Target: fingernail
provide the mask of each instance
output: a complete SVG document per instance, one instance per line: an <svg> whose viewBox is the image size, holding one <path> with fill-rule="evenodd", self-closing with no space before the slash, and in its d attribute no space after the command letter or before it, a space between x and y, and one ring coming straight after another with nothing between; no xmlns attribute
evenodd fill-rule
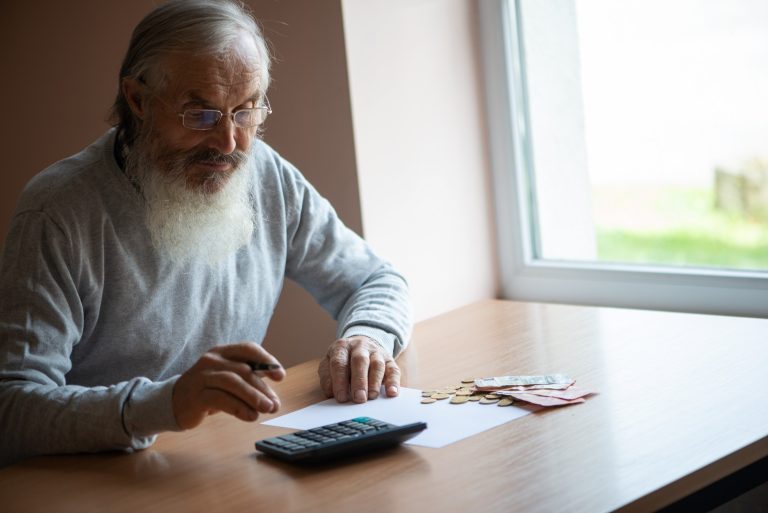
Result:
<svg viewBox="0 0 768 513"><path fill-rule="evenodd" d="M362 403L366 402L367 398L367 393L363 390L357 390L355 393L354 399L356 403Z"/></svg>
<svg viewBox="0 0 768 513"><path fill-rule="evenodd" d="M368 396L369 399L375 399L378 397L379 393L377 390L370 390Z"/></svg>
<svg viewBox="0 0 768 513"><path fill-rule="evenodd" d="M347 401L347 395L346 391L340 390L336 393L336 398L337 402L341 402L342 403Z"/></svg>
<svg viewBox="0 0 768 513"><path fill-rule="evenodd" d="M393 385L391 385L387 388L387 392L389 396L396 396L398 393L398 387Z"/></svg>

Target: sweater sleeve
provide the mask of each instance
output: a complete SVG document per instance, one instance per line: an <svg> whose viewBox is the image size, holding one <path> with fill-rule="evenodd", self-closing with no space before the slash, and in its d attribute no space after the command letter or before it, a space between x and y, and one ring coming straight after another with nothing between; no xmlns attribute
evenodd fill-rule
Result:
<svg viewBox="0 0 768 513"><path fill-rule="evenodd" d="M72 365L70 358L72 349L81 338L86 317L99 314L84 310L78 288L77 265L72 240L48 215L38 211L28 211L15 216L4 247L0 270L0 420L0 466L31 455L42 454L142 449L152 444L158 431L176 428L169 408L173 381L153 383L143 377L107 386L84 387L67 384L66 375Z"/></svg>
<svg viewBox="0 0 768 513"><path fill-rule="evenodd" d="M283 160L284 192L288 209L288 249L286 275L300 284L338 321L337 337L364 335L376 341L395 357L406 347L411 335L411 304L406 280L386 261L376 255L368 243L343 224L330 204L303 177L295 168Z"/></svg>

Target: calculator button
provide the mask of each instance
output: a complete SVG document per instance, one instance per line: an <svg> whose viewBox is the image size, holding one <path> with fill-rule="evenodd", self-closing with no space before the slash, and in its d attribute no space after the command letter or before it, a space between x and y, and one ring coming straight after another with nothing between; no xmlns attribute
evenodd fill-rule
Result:
<svg viewBox="0 0 768 513"><path fill-rule="evenodd" d="M333 431L323 428L318 428L310 430L310 432L320 435L325 436L334 436L334 435Z"/></svg>
<svg viewBox="0 0 768 513"><path fill-rule="evenodd" d="M315 433L303 433L299 435L296 436L300 436L305 439L317 442L328 440L329 438L314 434Z"/></svg>
<svg viewBox="0 0 768 513"><path fill-rule="evenodd" d="M333 432L346 435L350 435L355 433L355 430L348 427L341 427L337 428L334 428Z"/></svg>
<svg viewBox="0 0 768 513"><path fill-rule="evenodd" d="M279 438L285 441L293 444L297 444L301 445L309 441L301 438L301 437L291 434L288 435L284 435L280 437Z"/></svg>

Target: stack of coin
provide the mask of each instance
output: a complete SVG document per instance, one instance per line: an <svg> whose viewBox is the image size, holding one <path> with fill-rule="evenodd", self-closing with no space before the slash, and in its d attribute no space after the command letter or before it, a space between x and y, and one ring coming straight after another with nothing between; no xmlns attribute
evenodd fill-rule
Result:
<svg viewBox="0 0 768 513"><path fill-rule="evenodd" d="M422 390L421 404L432 404L442 400L448 400L452 404L464 404L468 402L475 402L481 404L495 404L498 406L509 406L513 404L514 400L508 397L503 397L497 394L478 391L474 388L475 378L462 379L460 384L454 385L450 385L440 388Z"/></svg>
<svg viewBox="0 0 768 513"><path fill-rule="evenodd" d="M441 400L450 399L450 404L463 404L470 401L482 404L496 404L500 406L508 406L518 401L547 407L567 405L581 403L585 401L584 397L595 392L574 386L575 380L563 374L553 374L551 375L517 375L483 378L462 379L459 385L451 385L438 389L423 390L421 404L431 404Z"/></svg>

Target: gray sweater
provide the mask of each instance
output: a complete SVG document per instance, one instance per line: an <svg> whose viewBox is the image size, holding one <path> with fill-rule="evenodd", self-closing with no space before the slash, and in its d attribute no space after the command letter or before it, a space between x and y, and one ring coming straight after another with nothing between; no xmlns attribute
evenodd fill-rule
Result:
<svg viewBox="0 0 768 513"><path fill-rule="evenodd" d="M170 400L175 380L212 346L245 340L262 341L286 276L301 285L338 321L338 336L368 335L396 355L403 349L410 336L410 306L405 280L374 254L364 241L341 223L334 211L296 169L262 141L255 142L254 191L256 218L251 243L215 266L194 262L178 265L155 250L145 225L143 201L113 158L114 129L79 154L58 162L33 178L24 191L12 221L0 263L0 465L34 454L142 449L153 443L158 433L177 429ZM332 342L317 340L318 349Z"/></svg>

